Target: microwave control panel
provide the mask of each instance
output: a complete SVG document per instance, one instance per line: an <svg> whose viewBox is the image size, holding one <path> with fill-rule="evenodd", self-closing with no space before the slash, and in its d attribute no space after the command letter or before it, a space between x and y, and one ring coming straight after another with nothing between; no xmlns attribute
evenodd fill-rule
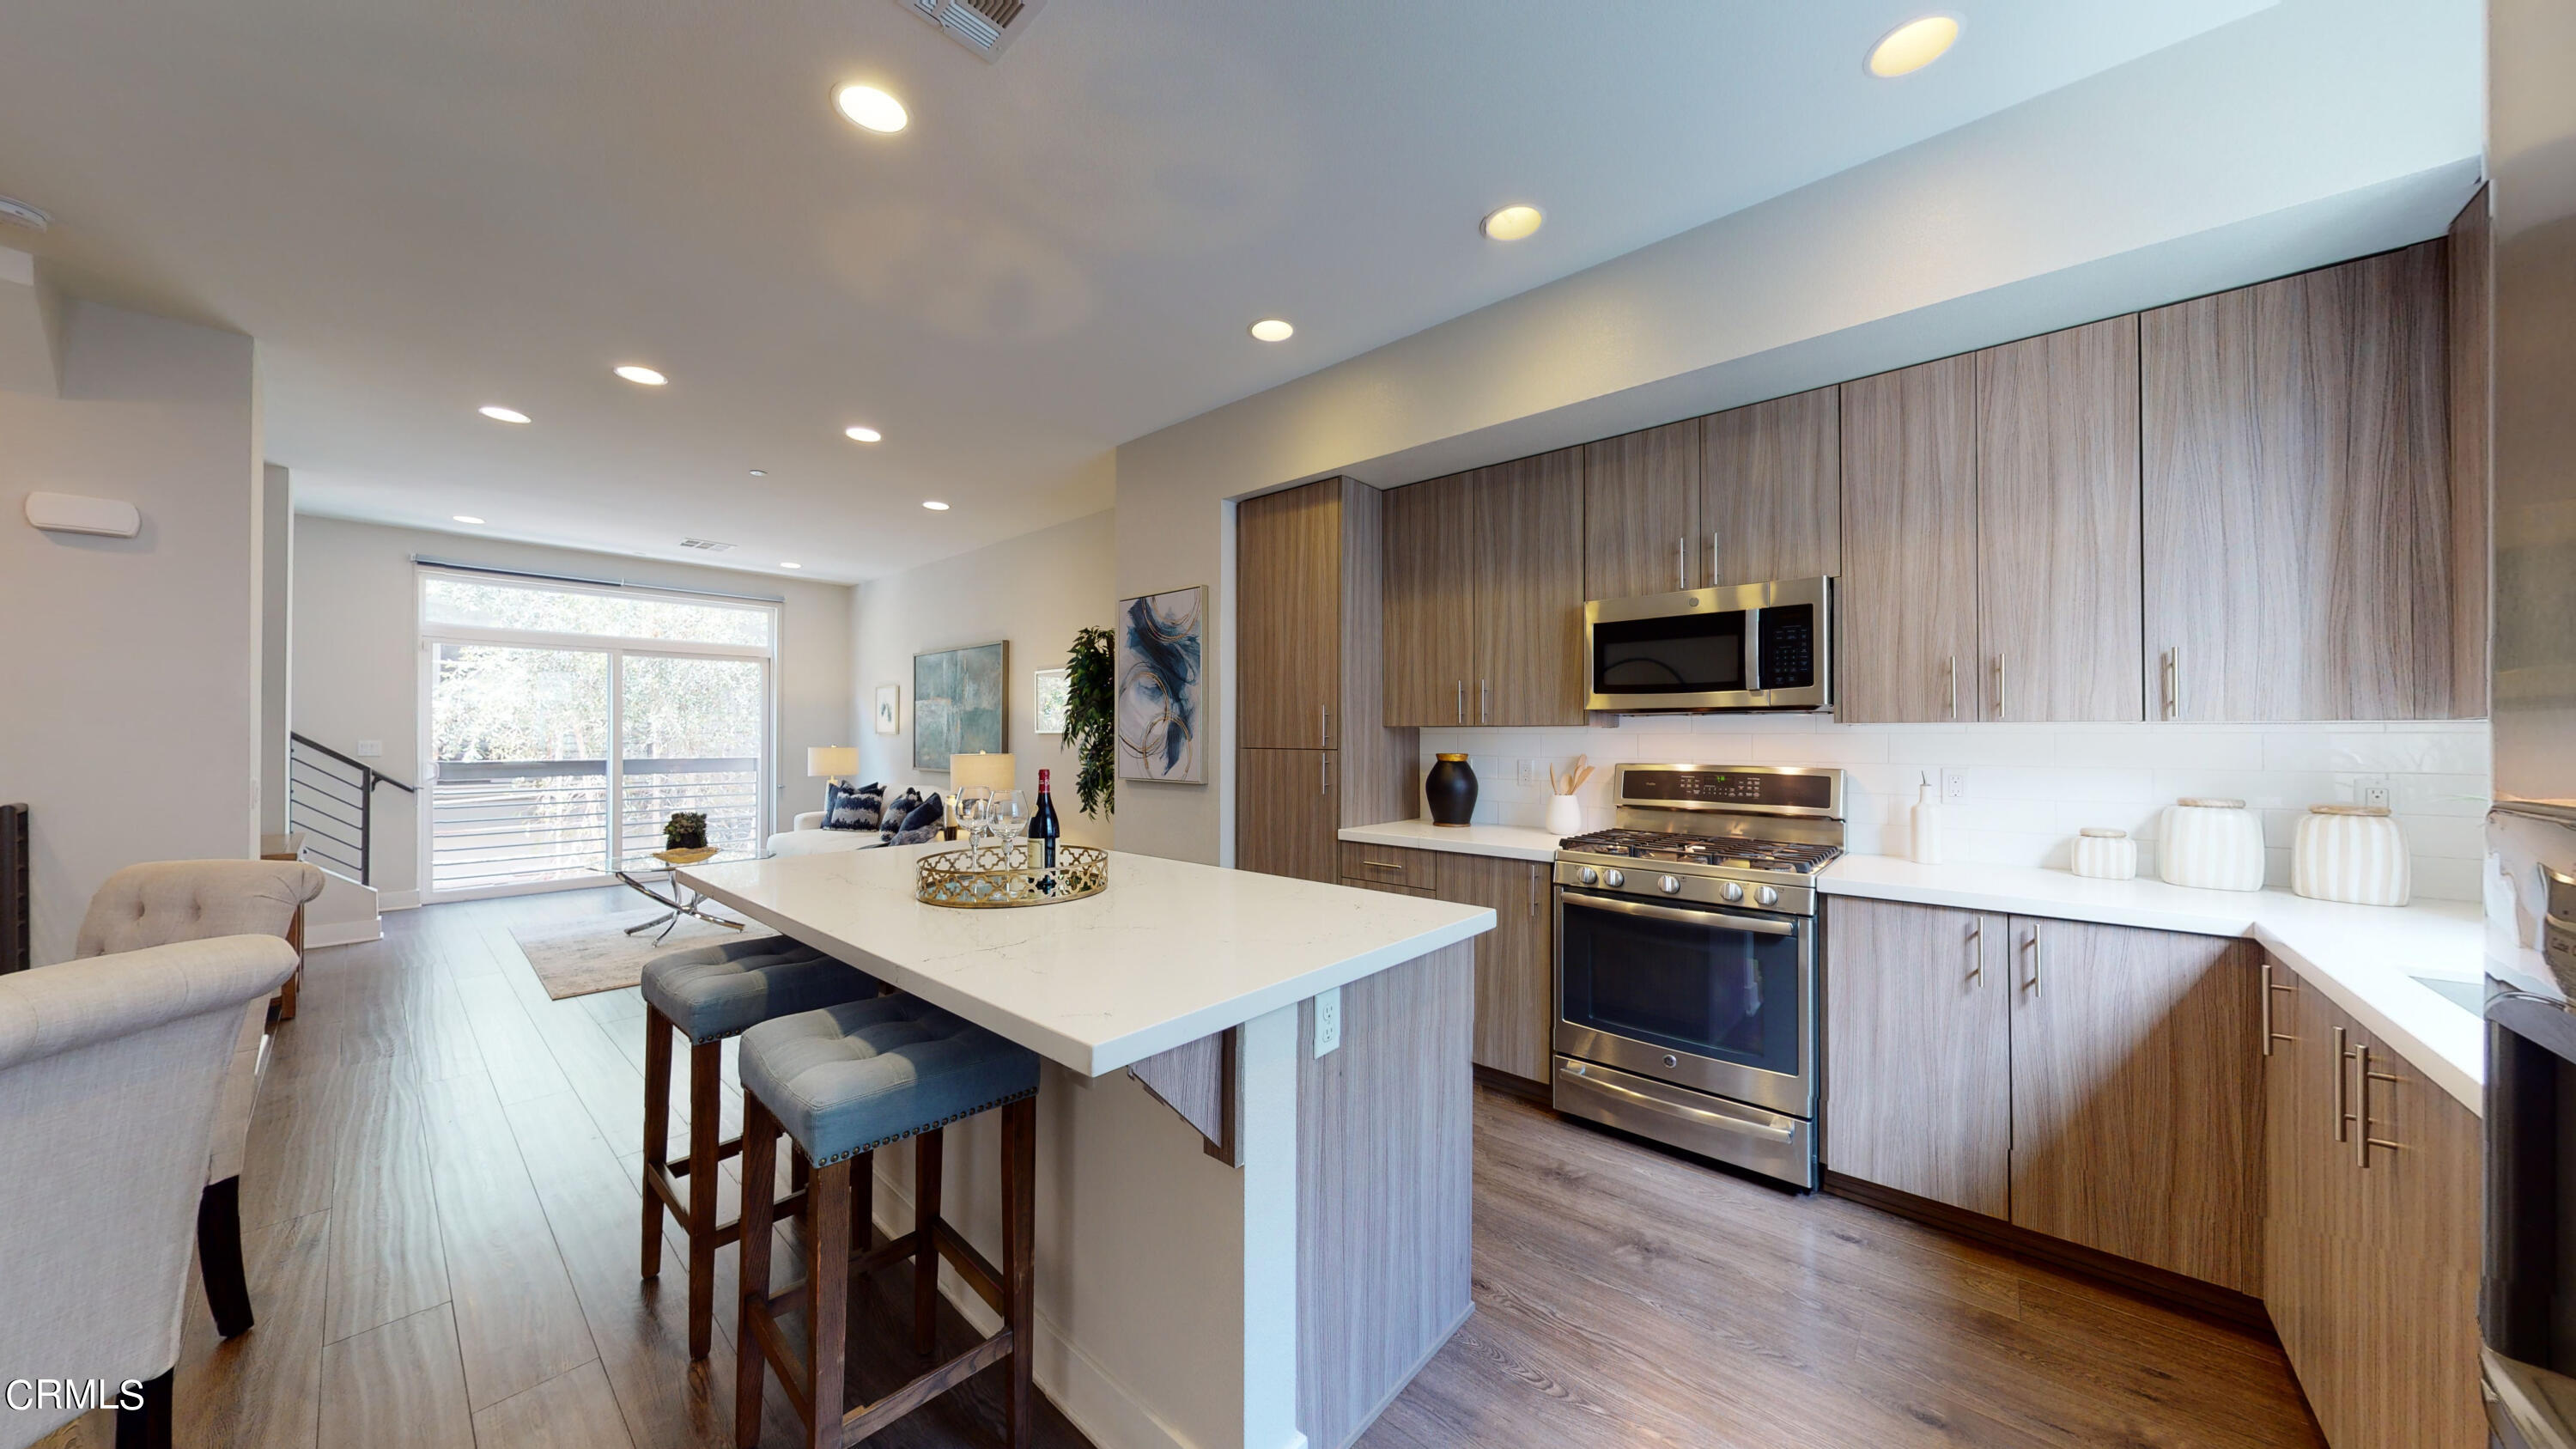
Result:
<svg viewBox="0 0 2576 1449"><path fill-rule="evenodd" d="M1766 607L1757 614L1759 688L1765 691L1812 688L1816 684L1815 609L1811 604Z"/></svg>

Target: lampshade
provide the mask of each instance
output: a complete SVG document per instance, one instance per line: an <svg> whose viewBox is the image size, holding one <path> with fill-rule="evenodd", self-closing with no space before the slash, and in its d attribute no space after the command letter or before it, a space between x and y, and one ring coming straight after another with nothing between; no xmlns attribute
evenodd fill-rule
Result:
<svg viewBox="0 0 2576 1449"><path fill-rule="evenodd" d="M853 746L834 746L830 747L807 747L808 775L812 777L853 777L859 770L858 750Z"/></svg>
<svg viewBox="0 0 2576 1449"><path fill-rule="evenodd" d="M951 788L958 793L979 787L1000 791L1014 789L1015 775L1015 757L1009 753L962 753L951 756Z"/></svg>

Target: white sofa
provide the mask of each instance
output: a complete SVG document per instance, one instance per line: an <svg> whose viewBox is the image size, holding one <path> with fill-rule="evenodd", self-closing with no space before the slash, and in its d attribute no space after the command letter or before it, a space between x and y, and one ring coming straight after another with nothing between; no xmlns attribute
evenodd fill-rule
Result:
<svg viewBox="0 0 2576 1449"><path fill-rule="evenodd" d="M824 811L801 813L793 817L792 830L771 835L766 842L767 853L772 856L808 855L876 848L882 844L882 834L875 830L827 830L822 827ZM889 798L899 797L908 789L918 789L925 798L937 793L945 800L946 792L921 786L897 787L889 786Z"/></svg>

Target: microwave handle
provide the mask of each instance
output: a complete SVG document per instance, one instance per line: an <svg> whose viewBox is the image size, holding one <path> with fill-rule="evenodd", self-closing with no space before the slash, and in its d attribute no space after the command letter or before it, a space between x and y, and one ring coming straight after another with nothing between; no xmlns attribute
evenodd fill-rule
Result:
<svg viewBox="0 0 2576 1449"><path fill-rule="evenodd" d="M1643 918L1690 924L1716 924L1757 934L1792 935L1798 930L1796 922L1733 914L1720 911L1672 907L1590 894L1569 897L1568 903L1587 909L1602 909Z"/></svg>

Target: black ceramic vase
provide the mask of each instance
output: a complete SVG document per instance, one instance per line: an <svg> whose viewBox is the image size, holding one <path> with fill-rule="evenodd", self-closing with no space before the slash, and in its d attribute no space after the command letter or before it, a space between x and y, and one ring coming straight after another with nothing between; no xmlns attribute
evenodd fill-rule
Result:
<svg viewBox="0 0 2576 1449"><path fill-rule="evenodd" d="M1435 825L1464 827L1470 823L1479 785L1464 753L1441 753L1425 780L1425 794L1430 817Z"/></svg>

